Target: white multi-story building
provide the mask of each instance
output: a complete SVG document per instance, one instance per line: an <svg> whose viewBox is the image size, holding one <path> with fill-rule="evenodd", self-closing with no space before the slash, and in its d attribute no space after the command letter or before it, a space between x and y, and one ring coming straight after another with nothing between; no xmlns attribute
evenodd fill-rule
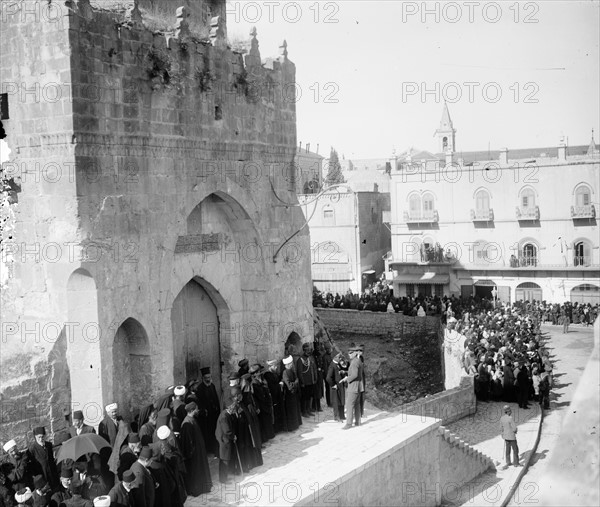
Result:
<svg viewBox="0 0 600 507"><path fill-rule="evenodd" d="M568 146L561 142L559 147L458 153L455 147L455 130L445 105L440 126L436 133L442 153L408 152L391 160L391 216L392 254L388 260L388 268L393 274L394 293L399 296L417 294L496 296L500 301L545 300L549 302L580 301L597 302L600 298L600 241L597 218L600 201L600 157L593 138L588 146Z"/></svg>

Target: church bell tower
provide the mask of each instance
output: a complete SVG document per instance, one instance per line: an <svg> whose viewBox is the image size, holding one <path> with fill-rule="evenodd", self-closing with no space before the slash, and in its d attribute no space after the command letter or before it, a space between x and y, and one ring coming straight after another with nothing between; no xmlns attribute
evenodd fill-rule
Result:
<svg viewBox="0 0 600 507"><path fill-rule="evenodd" d="M444 106L442 116L439 127L435 133L438 139L438 152L440 153L455 152L456 149L455 144L455 137L456 131L453 127L452 121L449 114L447 103L444 103Z"/></svg>

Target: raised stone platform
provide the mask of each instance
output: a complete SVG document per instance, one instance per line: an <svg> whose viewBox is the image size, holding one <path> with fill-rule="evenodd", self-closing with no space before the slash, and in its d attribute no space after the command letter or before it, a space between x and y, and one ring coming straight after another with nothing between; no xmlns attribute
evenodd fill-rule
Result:
<svg viewBox="0 0 600 507"><path fill-rule="evenodd" d="M445 490L456 488L456 479L452 474L452 469L469 469L461 460L469 461L478 460L483 468L488 465L473 453L458 451L452 454L453 463L445 463L447 443L440 433L441 420L425 416L381 412L366 406L365 411L366 418L361 426L344 431L340 422L334 422L330 408L311 419L304 419L304 424L294 433L277 435L263 450L264 465L253 470L250 474L224 485L218 484L218 459L210 460L214 485L212 493L187 500L186 506L217 505L338 505L342 506L361 505L396 505L429 506L439 505ZM482 472L480 468L473 472L473 477Z"/></svg>

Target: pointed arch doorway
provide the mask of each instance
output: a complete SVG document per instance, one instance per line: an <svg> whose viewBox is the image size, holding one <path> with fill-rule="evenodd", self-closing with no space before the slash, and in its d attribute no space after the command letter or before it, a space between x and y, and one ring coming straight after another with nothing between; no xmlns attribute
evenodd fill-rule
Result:
<svg viewBox="0 0 600 507"><path fill-rule="evenodd" d="M173 337L174 379L175 383L184 383L188 380L195 379L201 379L201 368L210 367L217 393L221 394L221 359L219 333L219 320L216 306L209 294L201 284L192 278L183 288L174 300L171 312L172 333Z"/></svg>

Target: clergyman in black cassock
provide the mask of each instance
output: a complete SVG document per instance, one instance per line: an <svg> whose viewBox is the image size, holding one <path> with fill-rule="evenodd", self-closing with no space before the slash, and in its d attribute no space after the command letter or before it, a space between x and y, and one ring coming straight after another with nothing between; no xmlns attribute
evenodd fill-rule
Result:
<svg viewBox="0 0 600 507"><path fill-rule="evenodd" d="M219 451L215 433L217 422L220 412L221 407L215 385L212 382L210 368L206 367L201 369L202 377L202 381L196 389L196 394L200 411L198 417L201 429L205 439L206 451L218 456Z"/></svg>
<svg viewBox="0 0 600 507"><path fill-rule="evenodd" d="M185 407L187 414L181 427L181 437L182 453L185 461L186 471L185 482L187 493L192 496L197 496L203 493L211 492L212 483L203 434L196 418L199 410L196 402L190 402Z"/></svg>

